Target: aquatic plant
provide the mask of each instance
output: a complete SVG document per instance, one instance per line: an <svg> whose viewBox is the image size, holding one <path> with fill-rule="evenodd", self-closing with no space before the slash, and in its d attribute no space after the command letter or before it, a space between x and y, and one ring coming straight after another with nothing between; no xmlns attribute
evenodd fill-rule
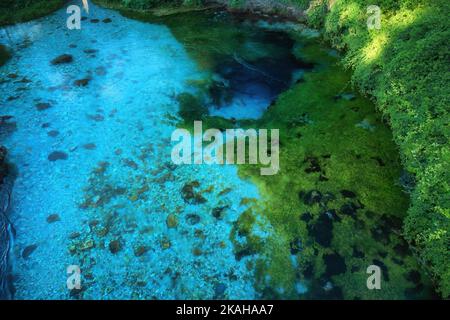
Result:
<svg viewBox="0 0 450 320"><path fill-rule="evenodd" d="M187 93L183 93L177 96L177 100L179 103L180 111L179 109L179 114L187 123L202 119L208 114L208 110L204 103L197 97L191 94Z"/></svg>

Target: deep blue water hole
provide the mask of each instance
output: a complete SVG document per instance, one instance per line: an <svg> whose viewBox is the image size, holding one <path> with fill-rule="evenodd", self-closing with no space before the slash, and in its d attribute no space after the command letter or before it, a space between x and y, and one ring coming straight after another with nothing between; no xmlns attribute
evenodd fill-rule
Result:
<svg viewBox="0 0 450 320"><path fill-rule="evenodd" d="M255 60L249 61L235 53L217 58L219 62L214 71L220 80L215 81L209 92L212 100L210 111L212 115L218 115L227 118L243 119L248 118L255 119L260 117L268 106L276 99L279 94L287 89L300 78L303 71L310 70L313 66L300 60L292 52L294 42L286 32L262 30L251 39L261 47L273 46L278 49L276 56L270 55L270 51L264 56Z"/></svg>

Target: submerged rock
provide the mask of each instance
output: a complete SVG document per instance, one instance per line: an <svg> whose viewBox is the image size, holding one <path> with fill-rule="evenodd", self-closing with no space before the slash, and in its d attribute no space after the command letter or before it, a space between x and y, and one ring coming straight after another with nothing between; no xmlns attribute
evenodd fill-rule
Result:
<svg viewBox="0 0 450 320"><path fill-rule="evenodd" d="M93 143L88 143L84 145L83 144L83 148L87 150L92 150L96 149L96 145Z"/></svg>
<svg viewBox="0 0 450 320"><path fill-rule="evenodd" d="M411 254L411 252L408 243L402 239L399 244L398 244L394 246L394 250L397 255L401 257L404 257Z"/></svg>
<svg viewBox="0 0 450 320"><path fill-rule="evenodd" d="M198 181L193 181L184 185L181 191L182 198L183 198L185 202L192 204L199 204L204 203L207 201L200 193L195 191L194 188L199 187L199 184L200 185Z"/></svg>
<svg viewBox="0 0 450 320"><path fill-rule="evenodd" d="M357 195L353 192L352 191L343 189L343 190L340 191L341 195L346 198L355 198L356 196Z"/></svg>
<svg viewBox="0 0 450 320"><path fill-rule="evenodd" d="M315 223L311 225L308 225L308 232L309 236L313 238L317 243L325 247L330 247L333 235L333 221L331 217L325 213L321 213Z"/></svg>
<svg viewBox="0 0 450 320"><path fill-rule="evenodd" d="M196 247L192 250L192 254L195 256L197 256L197 257L202 255L203 253L203 252L200 248Z"/></svg>
<svg viewBox="0 0 450 320"><path fill-rule="evenodd" d="M326 204L331 201L335 200L336 198L334 194L330 192L325 192L323 195L322 199L322 203Z"/></svg>
<svg viewBox="0 0 450 320"><path fill-rule="evenodd" d="M55 130L52 130L48 132L47 135L51 137L55 137L59 135L59 131Z"/></svg>
<svg viewBox="0 0 450 320"><path fill-rule="evenodd" d="M201 219L199 215L195 214L189 214L187 215L186 216L186 220L188 224L193 225L194 225L200 222L200 218Z"/></svg>
<svg viewBox="0 0 450 320"><path fill-rule="evenodd" d="M122 246L119 240L112 240L109 244L109 249L112 254L116 254L118 252L122 249Z"/></svg>
<svg viewBox="0 0 450 320"><path fill-rule="evenodd" d="M73 60L73 56L69 54L63 54L55 58L51 61L51 64L54 65L64 64L71 63Z"/></svg>
<svg viewBox="0 0 450 320"><path fill-rule="evenodd" d="M82 251L90 250L90 249L94 248L95 244L93 240L92 239L88 239L84 241L79 245L79 250Z"/></svg>
<svg viewBox="0 0 450 320"><path fill-rule="evenodd" d="M166 224L168 228L176 228L178 225L178 218L173 214L169 214L166 220Z"/></svg>
<svg viewBox="0 0 450 320"><path fill-rule="evenodd" d="M421 283L421 273L416 270L411 270L405 277L407 280L412 282L417 285Z"/></svg>
<svg viewBox="0 0 450 320"><path fill-rule="evenodd" d="M213 208L212 213L213 217L215 217L217 219L222 219L224 212L228 207L229 206L220 206L222 207L217 207Z"/></svg>
<svg viewBox="0 0 450 320"><path fill-rule="evenodd" d="M0 45L0 66L4 65L11 57L11 54L7 47L1 44Z"/></svg>
<svg viewBox="0 0 450 320"><path fill-rule="evenodd" d="M37 245L35 244L25 247L24 250L22 252L22 258L27 259L28 259L31 254L37 249Z"/></svg>
<svg viewBox="0 0 450 320"><path fill-rule="evenodd" d="M223 283L217 283L214 288L214 299L223 299L224 297L225 292L227 288L227 286Z"/></svg>
<svg viewBox="0 0 450 320"><path fill-rule="evenodd" d="M60 151L54 151L48 155L48 160L53 162L59 160L67 160L68 158L68 157L67 153Z"/></svg>
<svg viewBox="0 0 450 320"><path fill-rule="evenodd" d="M36 108L38 111L42 111L48 109L52 107L50 103L37 103L36 106Z"/></svg>
<svg viewBox="0 0 450 320"><path fill-rule="evenodd" d="M46 220L49 223L53 223L59 221L60 221L60 216L57 214L52 214L48 216Z"/></svg>
<svg viewBox="0 0 450 320"><path fill-rule="evenodd" d="M8 115L2 115L4 116L0 116L0 125L2 125L6 123L10 120L14 118L14 116Z"/></svg>
<svg viewBox="0 0 450 320"><path fill-rule="evenodd" d="M300 217L301 220L307 223L311 221L312 219L312 215L308 212L304 212L306 213L303 213Z"/></svg>
<svg viewBox="0 0 450 320"><path fill-rule="evenodd" d="M341 219L337 214L336 210L334 209L329 209L331 210L327 210L323 213L325 214L331 219L337 222L340 222L341 220Z"/></svg>
<svg viewBox="0 0 450 320"><path fill-rule="evenodd" d="M8 165L6 161L6 157L8 152L6 148L4 146L0 146L0 184L2 184L4 180L8 173Z"/></svg>
<svg viewBox="0 0 450 320"><path fill-rule="evenodd" d="M322 199L322 194L320 191L316 190L311 190L306 193L305 194L302 190L299 194L300 199L307 205L311 206L316 203L320 203Z"/></svg>
<svg viewBox="0 0 450 320"><path fill-rule="evenodd" d="M97 67L95 70L95 74L99 76L101 76L106 75L107 71L105 67L101 66Z"/></svg>
<svg viewBox="0 0 450 320"><path fill-rule="evenodd" d="M164 250L169 249L171 247L171 243L169 239L167 237L163 237L160 242L161 248Z"/></svg>
<svg viewBox="0 0 450 320"><path fill-rule="evenodd" d="M142 245L139 246L134 249L134 255L137 257L139 257L145 254L149 249L149 247Z"/></svg>
<svg viewBox="0 0 450 320"><path fill-rule="evenodd" d="M92 115L87 115L87 118L96 122L99 122L104 121L104 116L100 114L96 114Z"/></svg>
<svg viewBox="0 0 450 320"><path fill-rule="evenodd" d="M123 160L124 165L133 169L133 170L137 170L138 169L138 165L134 160L127 158Z"/></svg>
<svg viewBox="0 0 450 320"><path fill-rule="evenodd" d="M74 81L74 85L78 87L84 87L88 85L91 79L92 78L82 78L84 79L79 79Z"/></svg>
<svg viewBox="0 0 450 320"><path fill-rule="evenodd" d="M371 124L370 123L367 119L365 119L363 120L355 125L355 126L371 132L374 132L375 130L375 126Z"/></svg>
<svg viewBox="0 0 450 320"><path fill-rule="evenodd" d="M352 202L349 202L345 204L340 208L340 213L346 215L350 216L354 218L356 217L357 211L360 208Z"/></svg>
<svg viewBox="0 0 450 320"><path fill-rule="evenodd" d="M328 278L332 276L344 273L347 271L347 267L345 261L345 260L342 256L337 253L333 253L324 256L324 262L326 266L326 270L325 275Z"/></svg>
<svg viewBox="0 0 450 320"><path fill-rule="evenodd" d="M371 159L375 160L379 166L384 167L386 165L382 158L378 156L373 156L375 157L371 157Z"/></svg>
<svg viewBox="0 0 450 320"><path fill-rule="evenodd" d="M352 257L357 258L359 258L360 259L365 257L365 253L364 252L359 250L358 248L354 246L353 249Z"/></svg>
<svg viewBox="0 0 450 320"><path fill-rule="evenodd" d="M292 241L291 241L289 245L290 247L290 251L291 255L295 255L299 253L302 246L301 243L300 239L297 238Z"/></svg>
<svg viewBox="0 0 450 320"><path fill-rule="evenodd" d="M96 49L87 49L83 50L84 53L89 54L94 54L98 52L98 50Z"/></svg>
<svg viewBox="0 0 450 320"><path fill-rule="evenodd" d="M69 239L73 240L79 237L80 237L81 234L78 232L73 232L69 235Z"/></svg>
<svg viewBox="0 0 450 320"><path fill-rule="evenodd" d="M304 170L306 174L307 173L321 172L321 167L319 161L317 157L309 157L305 159L304 163L309 163L309 167Z"/></svg>
<svg viewBox="0 0 450 320"><path fill-rule="evenodd" d="M380 260L376 259L373 259L372 261L374 265L379 266L382 271L383 276L385 281L389 281L389 275L387 266Z"/></svg>
<svg viewBox="0 0 450 320"><path fill-rule="evenodd" d="M356 99L356 98L355 94L351 93L343 93L342 95L341 93L341 98L348 101L352 101L352 100Z"/></svg>
<svg viewBox="0 0 450 320"><path fill-rule="evenodd" d="M336 95L335 94L334 99L335 101L341 99L348 101L351 101L356 99L356 95L352 93L344 93Z"/></svg>

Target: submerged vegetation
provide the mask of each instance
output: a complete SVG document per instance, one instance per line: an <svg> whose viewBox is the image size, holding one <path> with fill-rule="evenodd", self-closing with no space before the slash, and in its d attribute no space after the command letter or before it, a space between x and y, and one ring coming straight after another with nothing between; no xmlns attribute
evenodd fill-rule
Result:
<svg viewBox="0 0 450 320"><path fill-rule="evenodd" d="M4 65L11 57L11 54L6 46L0 44L0 66Z"/></svg>

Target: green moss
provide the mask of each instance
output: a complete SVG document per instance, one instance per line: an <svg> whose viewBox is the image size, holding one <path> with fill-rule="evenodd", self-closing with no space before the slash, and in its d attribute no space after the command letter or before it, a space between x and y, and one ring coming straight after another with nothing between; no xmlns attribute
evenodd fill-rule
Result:
<svg viewBox="0 0 450 320"><path fill-rule="evenodd" d="M256 221L253 213L251 209L248 209L242 213L238 219L233 225L232 231L230 235L231 240L234 245L234 251L237 259L240 259L245 256L254 254L260 252L262 247L262 241L260 237L256 236L253 232L254 225Z"/></svg>
<svg viewBox="0 0 450 320"><path fill-rule="evenodd" d="M62 7L65 2L64 0L41 0L29 2L30 1L14 1L8 0L0 4L0 26L8 25L17 23L24 22L35 19L47 15L52 12Z"/></svg>
<svg viewBox="0 0 450 320"><path fill-rule="evenodd" d="M11 57L11 55L9 51L6 46L0 44L0 66L4 65Z"/></svg>
<svg viewBox="0 0 450 320"><path fill-rule="evenodd" d="M186 123L192 123L196 120L201 120L209 113L207 108L198 97L188 93L183 93L179 95L178 94L177 99L179 103L179 115L183 118Z"/></svg>

